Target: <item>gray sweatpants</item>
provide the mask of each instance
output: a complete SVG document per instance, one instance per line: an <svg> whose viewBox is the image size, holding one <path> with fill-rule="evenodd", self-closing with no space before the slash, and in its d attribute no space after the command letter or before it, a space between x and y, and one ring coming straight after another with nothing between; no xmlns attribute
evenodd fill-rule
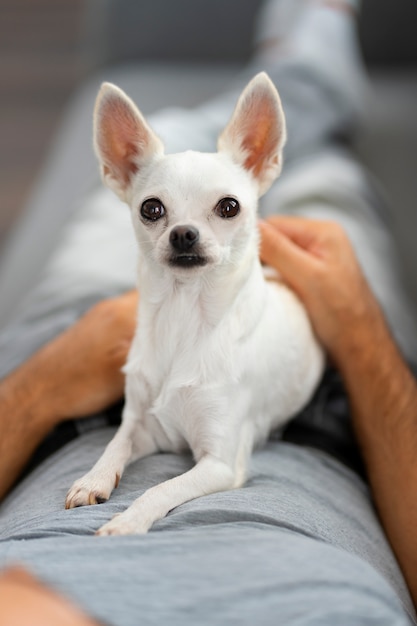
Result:
<svg viewBox="0 0 417 626"><path fill-rule="evenodd" d="M413 607L400 571L376 517L367 486L358 475L325 453L273 439L254 455L248 482L242 489L207 496L178 507L156 525L147 536L95 538L91 533L117 512L125 508L148 487L188 469L192 463L190 456L155 455L132 464L108 503L66 511L62 509L67 489L100 455L114 430L106 428L83 434L40 465L14 491L0 508L0 564L21 561L101 620L120 626L143 624L270 624L322 626L372 624L391 626L415 623ZM356 55L353 25L345 15L319 8L307 11L280 49L258 55L229 92L194 111L166 110L152 117L151 122L171 152L188 148L214 150L216 136L226 122L243 84L257 71L266 68L281 93L288 122L289 135L284 173L261 203L261 213L287 212L338 220L347 228L367 275L405 352L415 356L415 335L398 278L394 252L377 193L346 145L360 108L362 75ZM129 216L109 191L99 188L92 192L67 228L40 284L33 290L19 318L0 337L3 374L71 322L93 301L134 286L135 246ZM130 70L120 71L120 85L132 78Z"/></svg>

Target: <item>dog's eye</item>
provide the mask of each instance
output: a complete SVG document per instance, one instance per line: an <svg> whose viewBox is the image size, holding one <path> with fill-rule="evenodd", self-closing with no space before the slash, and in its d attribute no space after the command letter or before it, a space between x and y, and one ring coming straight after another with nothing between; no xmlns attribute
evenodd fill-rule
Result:
<svg viewBox="0 0 417 626"><path fill-rule="evenodd" d="M224 198L219 201L215 208L215 212L219 217L224 218L231 218L236 216L240 211L240 206L237 200L230 198Z"/></svg>
<svg viewBox="0 0 417 626"><path fill-rule="evenodd" d="M151 198L143 202L140 211L141 216L146 220L155 221L159 219L164 216L165 212L165 208L159 199L155 198Z"/></svg>

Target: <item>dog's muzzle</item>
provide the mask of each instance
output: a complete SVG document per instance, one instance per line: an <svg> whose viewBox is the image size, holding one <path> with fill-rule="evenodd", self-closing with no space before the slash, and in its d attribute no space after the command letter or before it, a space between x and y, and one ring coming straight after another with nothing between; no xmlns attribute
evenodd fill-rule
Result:
<svg viewBox="0 0 417 626"><path fill-rule="evenodd" d="M198 229L191 225L175 226L171 231L169 237L172 253L169 259L170 265L178 267L187 267L202 266L207 263L207 258L201 254L201 250L198 245L200 237Z"/></svg>

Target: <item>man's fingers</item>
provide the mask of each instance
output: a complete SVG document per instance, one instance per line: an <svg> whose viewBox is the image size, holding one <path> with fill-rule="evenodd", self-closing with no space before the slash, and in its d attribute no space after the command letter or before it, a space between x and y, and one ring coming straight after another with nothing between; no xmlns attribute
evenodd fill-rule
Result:
<svg viewBox="0 0 417 626"><path fill-rule="evenodd" d="M275 269L280 273L285 281L296 289L300 288L309 278L310 271L315 261L308 253L290 239L273 225L267 222L260 222L259 226L261 234L261 245L260 252L261 260Z"/></svg>
<svg viewBox="0 0 417 626"><path fill-rule="evenodd" d="M324 231L329 227L329 223L303 217L290 215L275 215L267 218L267 223L271 225L277 230L300 247L311 252L312 252L321 239Z"/></svg>
<svg viewBox="0 0 417 626"><path fill-rule="evenodd" d="M300 247L313 256L322 259L328 256L333 256L336 250L343 246L345 247L348 240L346 233L342 226L334 220L324 220L312 219L301 216L285 215L275 215L266 219L267 223L271 225L277 230Z"/></svg>

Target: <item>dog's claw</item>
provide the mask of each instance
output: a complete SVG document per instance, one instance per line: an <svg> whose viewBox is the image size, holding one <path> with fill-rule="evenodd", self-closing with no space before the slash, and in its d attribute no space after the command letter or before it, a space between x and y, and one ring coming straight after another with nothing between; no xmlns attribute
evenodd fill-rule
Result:
<svg viewBox="0 0 417 626"><path fill-rule="evenodd" d="M87 474L75 482L67 494L64 508L69 509L84 506L100 504L105 503L109 498L114 485L116 487L120 479L118 474L114 477L105 477Z"/></svg>
<svg viewBox="0 0 417 626"><path fill-rule="evenodd" d="M101 504L107 501L109 499L105 495L96 491L90 491L84 488L76 488L72 487L67 495L65 503L65 508L70 509L90 505Z"/></svg>

